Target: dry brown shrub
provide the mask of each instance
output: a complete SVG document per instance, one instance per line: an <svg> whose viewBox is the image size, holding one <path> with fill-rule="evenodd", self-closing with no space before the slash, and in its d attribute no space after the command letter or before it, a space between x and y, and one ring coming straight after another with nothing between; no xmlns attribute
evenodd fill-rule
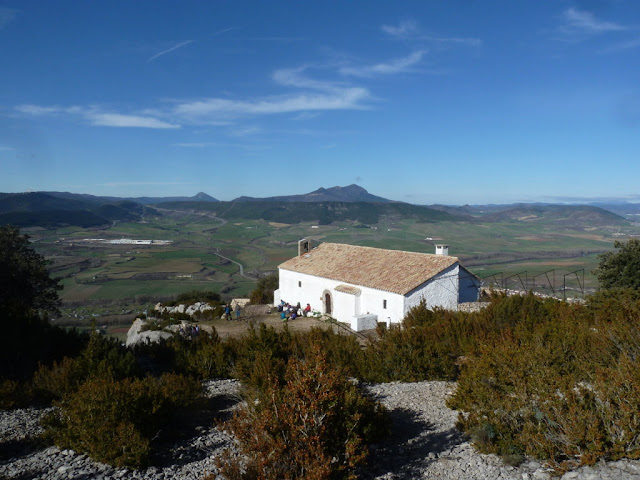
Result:
<svg viewBox="0 0 640 480"><path fill-rule="evenodd" d="M246 406L239 410L225 426L236 435L243 457L235 457L228 451L218 463L222 472L228 479L304 479L354 478L354 468L364 462L368 454L367 444L385 433L388 428L388 418L384 407L361 395L356 386L347 380L337 369L329 367L324 354L318 348L305 359L291 358L286 368L285 383L281 384L277 376L272 374L266 380L264 388L260 391L256 390L248 397Z"/></svg>

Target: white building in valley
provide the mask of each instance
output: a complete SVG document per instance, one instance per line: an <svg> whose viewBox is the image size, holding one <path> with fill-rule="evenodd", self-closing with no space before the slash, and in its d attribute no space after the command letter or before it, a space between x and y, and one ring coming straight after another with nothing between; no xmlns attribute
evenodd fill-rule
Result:
<svg viewBox="0 0 640 480"><path fill-rule="evenodd" d="M408 311L425 299L427 307L439 307L456 310L459 303L477 301L481 280L460 265L458 258L448 256L448 246L438 245L435 254L391 250L332 243L324 243L312 249L310 240L299 241L298 256L279 265L279 289L275 291L275 304L279 304L281 299L292 304L300 303L303 307L309 302L313 310L322 312L342 322L350 323L354 330L374 328L377 322L400 323Z"/></svg>

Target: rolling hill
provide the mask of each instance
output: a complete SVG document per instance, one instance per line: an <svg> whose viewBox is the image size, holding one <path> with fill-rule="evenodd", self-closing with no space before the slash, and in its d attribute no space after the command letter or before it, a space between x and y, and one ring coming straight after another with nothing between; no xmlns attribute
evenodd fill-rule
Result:
<svg viewBox="0 0 640 480"><path fill-rule="evenodd" d="M101 204L106 203L111 203L125 201L129 201L145 205L156 204L166 202L196 201L197 202L218 202L219 200L203 192L201 192L191 197L182 196L174 197L123 197L101 196L96 196L88 194L77 194L66 192L39 192L58 198L73 200L78 200L86 202L92 202Z"/></svg>
<svg viewBox="0 0 640 480"><path fill-rule="evenodd" d="M478 218L485 222L544 222L570 226L590 226L619 225L629 223L626 219L616 214L598 207L582 205L530 205L522 204L517 206L484 215Z"/></svg>
<svg viewBox="0 0 640 480"><path fill-rule="evenodd" d="M111 223L115 221L134 221L140 219L142 215L148 208L138 203L120 199L112 203L102 203L95 199L99 197L83 199L79 196L75 198L56 197L42 192L28 192L30 193L0 194L0 224L11 224L21 227L29 227L36 226L48 228L69 225L84 227L96 226Z"/></svg>
<svg viewBox="0 0 640 480"><path fill-rule="evenodd" d="M260 219L268 221L291 224L302 222L317 222L321 224L329 224L335 221L343 221L347 220L367 224L377 224L381 217L408 218L414 218L419 222L464 221L470 219L425 207L402 203L333 202L280 202L268 200L266 201L236 202L202 203L182 202L159 204L158 208L212 212L218 217L228 219L234 218L251 219Z"/></svg>

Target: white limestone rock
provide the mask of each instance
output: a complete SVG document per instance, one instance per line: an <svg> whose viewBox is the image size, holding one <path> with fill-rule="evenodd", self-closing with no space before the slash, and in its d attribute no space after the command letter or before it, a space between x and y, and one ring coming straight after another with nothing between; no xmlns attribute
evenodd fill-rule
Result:
<svg viewBox="0 0 640 480"><path fill-rule="evenodd" d="M172 333L164 331L140 331L147 322L143 319L137 318L133 323L127 334L126 346L129 347L142 343L158 343L163 339L167 339L171 337Z"/></svg>

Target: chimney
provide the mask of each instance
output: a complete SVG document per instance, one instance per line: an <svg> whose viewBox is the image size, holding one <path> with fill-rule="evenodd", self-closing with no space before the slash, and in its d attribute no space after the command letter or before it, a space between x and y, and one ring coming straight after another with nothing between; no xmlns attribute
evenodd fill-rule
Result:
<svg viewBox="0 0 640 480"><path fill-rule="evenodd" d="M298 243L298 256L300 256L310 252L311 248L311 240L305 239L300 239Z"/></svg>
<svg viewBox="0 0 640 480"><path fill-rule="evenodd" d="M449 246L447 245L441 244L437 244L435 245L436 249L435 254L437 255L441 255L448 256L448 250Z"/></svg>

